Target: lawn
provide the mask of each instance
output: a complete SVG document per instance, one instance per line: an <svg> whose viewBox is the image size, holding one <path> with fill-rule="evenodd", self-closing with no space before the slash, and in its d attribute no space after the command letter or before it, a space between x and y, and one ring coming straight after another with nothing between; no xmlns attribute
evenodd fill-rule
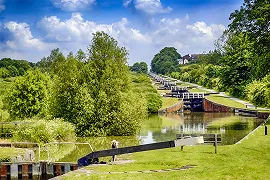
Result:
<svg viewBox="0 0 270 180"><path fill-rule="evenodd" d="M191 85L187 83L181 83L183 84L179 84L178 86L183 87L190 87Z"/></svg>
<svg viewBox="0 0 270 180"><path fill-rule="evenodd" d="M177 98L168 98L162 97L162 107L159 109L164 109L169 107L177 103L178 101L179 103L179 99Z"/></svg>
<svg viewBox="0 0 270 180"><path fill-rule="evenodd" d="M210 95L205 97L205 98L216 103L231 107L242 108L246 108L244 104L240 103L230 99L230 98L225 97L214 94Z"/></svg>
<svg viewBox="0 0 270 180"><path fill-rule="evenodd" d="M164 93L168 93L172 91L170 90L157 90L158 94Z"/></svg>
<svg viewBox="0 0 270 180"><path fill-rule="evenodd" d="M194 93L208 93L208 91L196 88L193 88L189 90L189 92Z"/></svg>
<svg viewBox="0 0 270 180"><path fill-rule="evenodd" d="M270 155L269 151L270 147L270 135L266 136L264 134L264 128L262 127L248 138L244 140L241 144L234 145L220 146L218 148L218 153L214 155L214 147L210 145L191 146L185 147L183 151L181 152L179 147L167 149L144 152L129 154L130 159L135 160L132 163L116 165L92 166L85 167L83 170L69 173L61 179L69 180L74 179L137 179L150 180L157 179L161 180L176 179L243 179L263 179L261 180L269 179L270 163ZM160 170L165 169L178 168L187 165L194 165L195 167L190 169L184 170L161 172L152 172L148 170Z"/></svg>

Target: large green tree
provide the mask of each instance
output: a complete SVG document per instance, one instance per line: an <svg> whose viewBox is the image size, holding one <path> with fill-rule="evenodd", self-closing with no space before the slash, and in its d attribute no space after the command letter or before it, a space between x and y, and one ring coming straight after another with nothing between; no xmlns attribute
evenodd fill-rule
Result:
<svg viewBox="0 0 270 180"><path fill-rule="evenodd" d="M89 72L87 75L87 80L89 83L89 89L91 93L91 96L94 100L94 112L90 123L89 121L88 128L90 134L97 135L130 135L135 133L139 126L139 121L146 111L146 105L140 96L131 91L130 73L127 64L127 56L128 54L125 48L119 47L117 41L115 40L104 32L98 32L93 36L92 45L88 48L89 54L88 64L85 66Z"/></svg>
<svg viewBox="0 0 270 180"><path fill-rule="evenodd" d="M225 32L228 33L227 38L226 44L224 46L225 54L222 58L223 72L222 70L220 78L222 83L222 89L230 93L235 96L244 97L245 87L247 84L251 82L253 78L252 69L253 68L252 63L255 55L252 52L252 48L253 50L252 44L245 34L241 33L237 34L232 34L229 32Z"/></svg>
<svg viewBox="0 0 270 180"><path fill-rule="evenodd" d="M61 63L58 63L55 67L56 71L54 72L53 77L54 81L53 82L53 86L50 101L50 111L53 117L59 118L63 118L68 121L76 125L77 129L77 133L80 134L79 127L84 126L84 122L89 120L93 112L93 100L91 97L87 87L87 82L85 82L82 76L83 63L76 59L72 56L70 56L66 59L61 57Z"/></svg>
<svg viewBox="0 0 270 180"><path fill-rule="evenodd" d="M241 8L230 15L230 19L233 22L229 26L229 31L236 34L242 33L252 42L253 46L253 52L257 55L252 62L254 70L253 71L255 76L261 79L270 72L270 30L269 26L270 18L270 0L245 0Z"/></svg>
<svg viewBox="0 0 270 180"><path fill-rule="evenodd" d="M13 85L9 91L6 98L7 107L12 118L26 118L35 116L40 115L45 116L48 112L48 101L50 86L50 79L48 75L42 73L38 70L29 70L25 75L16 79Z"/></svg>
<svg viewBox="0 0 270 180"><path fill-rule="evenodd" d="M178 53L176 48L172 47L164 47L160 52L156 54L151 62L151 70L156 73L163 74L170 73L176 71L179 64L179 60L181 57L182 56Z"/></svg>

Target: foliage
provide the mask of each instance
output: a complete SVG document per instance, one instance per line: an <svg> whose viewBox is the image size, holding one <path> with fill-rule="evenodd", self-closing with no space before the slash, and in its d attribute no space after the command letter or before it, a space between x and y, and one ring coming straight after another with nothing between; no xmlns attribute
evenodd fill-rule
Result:
<svg viewBox="0 0 270 180"><path fill-rule="evenodd" d="M233 22L229 26L229 31L236 35L244 33L249 40L252 44L252 52L258 56L254 58L252 62L254 70L254 74L256 78L261 78L269 73L270 65L270 51L269 53L270 45L270 33L269 29L270 13L270 0L245 0L239 11L238 9L230 15L230 19Z"/></svg>
<svg viewBox="0 0 270 180"><path fill-rule="evenodd" d="M43 72L50 72L55 73L57 70L57 68L62 61L64 61L65 58L63 54L60 52L59 48L57 48L52 50L50 56L42 58L41 61L37 62L37 64L36 64L39 69Z"/></svg>
<svg viewBox="0 0 270 180"><path fill-rule="evenodd" d="M119 47L117 41L103 32L96 32L92 41L92 45L88 47L89 55L86 60L85 53L80 50L74 57L71 52L66 59L58 49L52 51L52 55L42 61L46 66L45 70L49 71L53 77L53 86L50 101L50 109L53 117L61 118L76 125L76 133L80 136L97 136L120 135L134 135L139 127L140 121L146 113L146 102L143 98L140 93L134 92L131 88L130 73L127 64L127 52L125 48Z"/></svg>
<svg viewBox="0 0 270 180"><path fill-rule="evenodd" d="M181 57L181 56L174 47L164 47L160 52L156 54L151 62L151 71L152 71L159 74L164 74L162 75L176 71L179 64L178 58L179 60Z"/></svg>
<svg viewBox="0 0 270 180"><path fill-rule="evenodd" d="M88 121L82 126L84 130L80 131L89 135L99 136L114 135L133 135L138 127L138 123L140 120L141 115L145 113L145 105L141 107L143 104L143 99L131 91L130 73L127 64L127 52L125 48L119 47L117 41L105 33L103 32L97 32L92 39L92 45L88 48L89 54L89 58L86 67L85 80L89 83L88 87L92 98L94 99L93 103L94 109L90 121ZM129 101L135 97L138 97L133 101Z"/></svg>
<svg viewBox="0 0 270 180"><path fill-rule="evenodd" d="M81 75L81 69L84 65L82 63L72 57L69 57L58 64L58 66L54 68L59 70L54 76L53 87L51 92L50 105L50 111L53 117L60 118L64 118L65 120L77 125L77 127L81 126L81 123L88 120L91 116L93 111L93 101L89 93L87 88L87 84L82 80Z"/></svg>
<svg viewBox="0 0 270 180"><path fill-rule="evenodd" d="M13 133L13 141L22 142L26 141L31 142L40 143L42 144L51 142L62 141L74 141L76 137L75 134L75 129L73 125L60 119L46 120L43 119L39 120L33 119L29 119L30 121L34 121L34 123L30 124L29 123L25 124L21 124L17 125L17 128L13 130L12 135Z"/></svg>
<svg viewBox="0 0 270 180"><path fill-rule="evenodd" d="M139 128L141 120L144 118L147 112L147 102L143 93L135 91L131 85L130 72L127 63L127 52L125 48L119 47L117 41L103 32L98 32L93 36L92 44L88 49L88 56L80 49L74 57L72 52L66 57L57 49L52 50L50 56L44 58L36 64L40 70L30 71L24 76L16 80L6 99L10 113L12 117L26 118L35 116L61 118L76 125L76 135L83 136L134 135ZM151 101L158 101L151 95Z"/></svg>
<svg viewBox="0 0 270 180"><path fill-rule="evenodd" d="M197 63L198 62L202 64L208 64L219 65L221 61L222 55L221 51L220 51L216 49L213 51L209 51L209 52L205 54L199 55Z"/></svg>
<svg viewBox="0 0 270 180"><path fill-rule="evenodd" d="M195 83L199 84L208 88L215 89L221 89L221 85L220 78L221 72L223 71L223 67L218 65L208 64L203 64L199 63L201 64L195 64L183 66L181 66L179 72L175 72L171 73L171 77L182 80L183 81Z"/></svg>
<svg viewBox="0 0 270 180"><path fill-rule="evenodd" d="M144 62L139 62L141 63L137 62L132 65L134 66L131 66L131 70L138 73L142 73L147 74L148 70L148 67L146 63Z"/></svg>
<svg viewBox="0 0 270 180"><path fill-rule="evenodd" d="M21 154L25 154L24 153L25 150L21 148L7 147L0 147L0 162L10 162L12 161L12 157L15 157Z"/></svg>
<svg viewBox="0 0 270 180"><path fill-rule="evenodd" d="M161 108L162 104L161 96L159 94L155 93L149 93L147 94L148 104L148 112L154 113L159 112L157 111Z"/></svg>
<svg viewBox="0 0 270 180"><path fill-rule="evenodd" d="M231 23L228 30L224 31L223 35L216 41L216 50L200 56L197 66L182 66L178 71L171 73L171 76L184 81L194 82L206 87L224 91L226 91L232 95L243 98L247 98L257 105L268 106L268 98L269 100L267 81L263 78L268 75L270 71L270 51L270 33L269 28L270 14L270 2L263 0L245 0L240 9L233 12L230 16Z"/></svg>
<svg viewBox="0 0 270 180"><path fill-rule="evenodd" d="M76 59L82 62L85 62L86 60L86 54L80 49L79 48L78 53L77 51L75 58L76 56Z"/></svg>
<svg viewBox="0 0 270 180"><path fill-rule="evenodd" d="M248 100L255 104L257 106L261 106L270 107L270 75L268 75L261 80L255 80L249 84L248 85L246 89L246 92Z"/></svg>
<svg viewBox="0 0 270 180"><path fill-rule="evenodd" d="M6 105L7 103L7 108L11 116L12 117L16 117L20 118L31 117L41 114L45 116L48 106L47 102L49 94L50 82L48 75L42 73L38 70L30 70L22 77L18 77L15 81L8 93L5 99Z"/></svg>
<svg viewBox="0 0 270 180"><path fill-rule="evenodd" d="M3 78L12 77L25 75L23 74L29 69L35 65L32 63L30 63L25 60L16 60L8 58L2 58L0 61L0 78Z"/></svg>
<svg viewBox="0 0 270 180"><path fill-rule="evenodd" d="M251 81L252 77L252 65L251 61L253 60L253 55L251 52L252 48L252 44L247 38L244 34L241 33L237 35L233 34L225 34L227 37L228 35L227 40L224 49L226 53L223 58L222 62L224 67L220 77L220 79L222 83L222 89L226 89L229 93L235 96L242 97L244 96L244 90L246 85Z"/></svg>
<svg viewBox="0 0 270 180"><path fill-rule="evenodd" d="M162 102L161 97L157 92L157 90L152 86L150 78L146 75L140 74L132 74L132 81L133 89L134 93L138 93L143 94L145 99L147 99L148 114L149 113L157 113L161 106L162 106Z"/></svg>

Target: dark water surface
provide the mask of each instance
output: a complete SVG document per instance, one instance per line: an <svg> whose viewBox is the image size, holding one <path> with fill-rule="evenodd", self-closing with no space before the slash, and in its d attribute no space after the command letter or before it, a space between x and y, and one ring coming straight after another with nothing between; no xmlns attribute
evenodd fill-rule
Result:
<svg viewBox="0 0 270 180"><path fill-rule="evenodd" d="M201 134L210 133L218 133L222 134L222 145L234 144L240 140L264 121L263 120L252 117L237 116L231 113L189 113L187 114L173 114L161 116L156 115L152 115L143 122L141 129L137 136L127 137L123 136L117 137L103 137L79 138L77 142L86 142L90 143L94 150L94 151L99 150L107 149L111 148L111 141L115 139L120 142L119 147L132 146L142 144L147 144L156 142L167 141L176 139L176 134L183 133L197 133ZM63 145L53 145L48 148L48 152L42 152L42 159L47 159L49 153L49 157L52 161L71 162L76 162L81 157L91 152L89 145L82 145L67 144Z"/></svg>

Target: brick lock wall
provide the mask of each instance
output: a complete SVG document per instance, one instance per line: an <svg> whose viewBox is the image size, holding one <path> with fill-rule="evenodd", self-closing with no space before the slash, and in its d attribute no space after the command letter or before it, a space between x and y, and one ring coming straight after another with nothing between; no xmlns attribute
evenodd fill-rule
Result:
<svg viewBox="0 0 270 180"><path fill-rule="evenodd" d="M234 109L230 107L215 103L209 100L205 99L203 101L204 111L207 112L233 112Z"/></svg>

